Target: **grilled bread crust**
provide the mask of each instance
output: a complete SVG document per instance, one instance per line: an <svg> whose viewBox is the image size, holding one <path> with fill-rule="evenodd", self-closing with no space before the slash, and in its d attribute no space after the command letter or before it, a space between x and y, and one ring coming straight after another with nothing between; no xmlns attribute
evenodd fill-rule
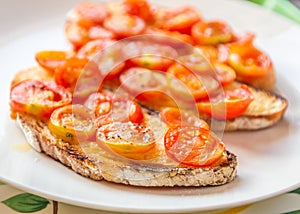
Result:
<svg viewBox="0 0 300 214"><path fill-rule="evenodd" d="M90 156L86 155L80 146L75 144L70 144L59 139L52 135L49 130L46 123L42 121L25 114L17 114L17 122L19 126L24 133L27 140L37 151L42 152L65 165L81 175L96 180L103 180L130 185L139 186L150 186L154 187L161 186L166 186L170 187L177 186L206 186L221 185L230 182L236 177L237 169L237 159L235 155L227 151L223 153L222 161L214 166L210 167L199 168L171 166L142 165L131 161L125 161L113 159L109 156L104 155Z"/></svg>

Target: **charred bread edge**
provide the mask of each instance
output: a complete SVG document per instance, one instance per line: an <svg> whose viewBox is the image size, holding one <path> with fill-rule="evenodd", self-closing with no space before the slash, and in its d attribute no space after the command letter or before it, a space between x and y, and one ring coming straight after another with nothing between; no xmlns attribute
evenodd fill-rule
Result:
<svg viewBox="0 0 300 214"><path fill-rule="evenodd" d="M79 146L61 142L52 135L49 130L46 123L24 114L17 114L17 123L25 135L29 144L31 144L37 151L42 152L65 165L69 167L74 171L83 176L96 180L105 180L117 183L127 184L135 186L167 186L171 187L176 186L206 186L221 185L230 182L236 177L237 171L237 157L232 153L227 151L223 154L227 156L227 161L224 162L217 166L201 168L161 167L149 167L133 165L127 165L121 162L117 161L106 160L104 156L96 160L91 160L84 154Z"/></svg>

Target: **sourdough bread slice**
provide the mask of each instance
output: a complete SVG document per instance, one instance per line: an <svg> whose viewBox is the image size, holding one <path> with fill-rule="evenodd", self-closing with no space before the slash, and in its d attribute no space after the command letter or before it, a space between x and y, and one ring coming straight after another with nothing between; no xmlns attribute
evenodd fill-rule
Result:
<svg viewBox="0 0 300 214"><path fill-rule="evenodd" d="M70 144L54 137L49 130L47 124L42 121L25 114L17 114L17 122L24 133L28 142L32 145L35 150L45 153L54 159L69 167L74 171L83 176L96 180L106 180L112 182L138 186L153 186L151 187L164 186L172 187L175 186L204 186L221 185L230 182L236 177L237 169L237 160L236 156L228 151L225 151L220 161L212 167L196 168L174 165L171 160L167 160L166 154L154 162L137 162L133 160L116 158L99 148L95 143L91 142L80 146L75 144Z"/></svg>

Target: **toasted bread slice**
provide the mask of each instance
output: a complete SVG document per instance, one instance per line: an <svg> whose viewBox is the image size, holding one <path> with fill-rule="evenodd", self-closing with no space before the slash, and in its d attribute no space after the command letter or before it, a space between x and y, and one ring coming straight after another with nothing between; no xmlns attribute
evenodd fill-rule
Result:
<svg viewBox="0 0 300 214"><path fill-rule="evenodd" d="M28 141L37 151L45 153L54 159L69 167L74 171L86 177L96 180L105 180L113 182L137 186L204 186L219 185L227 183L231 181L236 177L237 169L237 159L235 155L227 151L223 152L223 157L214 166L201 168L196 168L180 166L163 154L159 157L146 162L137 162L131 159L118 158L100 148L93 142L88 142L80 145L70 144L54 137L49 130L45 122L24 114L18 114L17 118L17 122L24 133ZM147 117L159 117L149 113Z"/></svg>

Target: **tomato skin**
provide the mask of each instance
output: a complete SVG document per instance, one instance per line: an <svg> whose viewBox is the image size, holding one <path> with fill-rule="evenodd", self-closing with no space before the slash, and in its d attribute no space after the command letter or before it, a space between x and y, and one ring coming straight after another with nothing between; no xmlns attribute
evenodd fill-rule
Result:
<svg viewBox="0 0 300 214"><path fill-rule="evenodd" d="M174 64L168 68L167 73L173 76L174 77L186 87L186 88L181 89L177 83L176 85L176 82L170 84L170 85L175 93L174 96L180 96L180 98L185 99L189 99L192 97L188 95L191 94L194 98L196 100L199 100L205 98L211 93L215 91L215 90L219 88L219 86L218 82L211 77L206 75L206 76L202 75L196 76L196 73L193 72L187 68L182 65L178 64ZM209 81L210 83L208 84L203 81ZM190 101L194 101L195 100L190 100Z"/></svg>
<svg viewBox="0 0 300 214"><path fill-rule="evenodd" d="M75 22L71 21L67 21L65 24L65 29L64 27L66 37L68 41L72 44L75 50L81 47L85 44L90 40L89 35L89 33L87 29Z"/></svg>
<svg viewBox="0 0 300 214"><path fill-rule="evenodd" d="M84 105L93 111L95 116L96 120L97 127L101 127L103 125L113 122L123 122L130 121L133 123L139 123L143 122L144 118L142 110L139 104L132 100L126 96L122 97L119 95L111 95L105 94L98 92L99 93L94 93L89 96Z"/></svg>
<svg viewBox="0 0 300 214"><path fill-rule="evenodd" d="M164 106L176 106L176 104L168 94L168 90L167 79L165 75L159 72L151 71L151 70L139 67L132 67L125 71L120 75L120 79L122 87L129 93L138 100L142 103L145 103L150 105L154 105L159 107Z"/></svg>
<svg viewBox="0 0 300 214"><path fill-rule="evenodd" d="M102 24L105 18L109 15L108 11L104 5L100 3L92 2L79 2L75 7L73 13L75 13L76 14L72 17L76 17L74 21L81 23L81 25L89 25Z"/></svg>
<svg viewBox="0 0 300 214"><path fill-rule="evenodd" d="M162 28L168 30L173 31L177 31L185 33L189 33L190 29L194 23L195 23L202 19L198 11L191 7L187 6L182 7L168 10L163 25L162 23Z"/></svg>
<svg viewBox="0 0 300 214"><path fill-rule="evenodd" d="M125 9L125 11L128 13L132 15L135 15L141 18L147 22L151 22L154 20L154 16L150 6L148 2L145 0L126 0L123 2Z"/></svg>
<svg viewBox="0 0 300 214"><path fill-rule="evenodd" d="M64 51L40 51L36 53L35 58L39 65L44 68L48 70L53 73L54 73L57 68L58 67L62 67L65 63L66 60L71 54Z"/></svg>
<svg viewBox="0 0 300 214"><path fill-rule="evenodd" d="M73 91L79 76L81 73L84 67L87 65L88 61L87 59L80 59L77 57L68 58L62 67L58 67L55 73L54 74L54 78L56 83L63 86L63 87L71 89Z"/></svg>
<svg viewBox="0 0 300 214"><path fill-rule="evenodd" d="M217 62L213 62L212 65L213 66L216 73L217 78L220 83L224 86L228 85L233 82L236 78L236 74L234 70L229 66L224 63Z"/></svg>
<svg viewBox="0 0 300 214"><path fill-rule="evenodd" d="M78 58L86 58L90 60L98 53L105 48L115 43L116 41L117 40L107 39L96 39L98 40L93 40L87 43L78 50L77 55Z"/></svg>
<svg viewBox="0 0 300 214"><path fill-rule="evenodd" d="M146 25L143 19L142 19L137 16L126 14L112 14L111 16L106 19L105 20L103 24L106 29L110 30L115 33L118 37L119 38L123 38L137 35L141 33L145 30Z"/></svg>
<svg viewBox="0 0 300 214"><path fill-rule="evenodd" d="M178 108L172 107L164 107L160 112L160 117L167 125L171 127L182 126L194 126L209 130L209 125L203 120L196 116L184 111L180 111Z"/></svg>
<svg viewBox="0 0 300 214"><path fill-rule="evenodd" d="M204 22L200 21L193 25L191 32L192 36L197 43L197 44L202 45L216 45L221 43L225 43L233 41L234 37L233 31L231 29L226 23L220 21L216 21Z"/></svg>
<svg viewBox="0 0 300 214"><path fill-rule="evenodd" d="M140 124L136 124L129 122L114 122L104 125L98 129L96 137L96 141L99 145L99 146L108 151L111 151L120 155L127 158L134 159L145 159L145 155L150 151L154 149L156 145L155 138L153 132L149 128L144 126Z"/></svg>
<svg viewBox="0 0 300 214"><path fill-rule="evenodd" d="M222 156L225 149L225 146L221 140L215 135L211 131L197 127L191 126L177 126L169 129L164 138L164 144L167 155L172 159L180 163L188 166L199 167L207 167L212 165L218 161Z"/></svg>
<svg viewBox="0 0 300 214"><path fill-rule="evenodd" d="M28 80L24 80L11 88L10 97L10 106L12 111L26 113L37 117L43 119L48 119L53 111L57 108L70 104L72 101L72 95L69 91L62 87L57 85L55 82L51 81Z"/></svg>
<svg viewBox="0 0 300 214"><path fill-rule="evenodd" d="M225 92L224 98L218 98L214 100L201 101L197 103L197 106L200 112L202 112L210 116L211 117L222 120L235 118L241 115L247 109L249 105L252 101L254 99L251 92L247 86L245 85L241 85L240 87L231 89L224 89L224 94Z"/></svg>

